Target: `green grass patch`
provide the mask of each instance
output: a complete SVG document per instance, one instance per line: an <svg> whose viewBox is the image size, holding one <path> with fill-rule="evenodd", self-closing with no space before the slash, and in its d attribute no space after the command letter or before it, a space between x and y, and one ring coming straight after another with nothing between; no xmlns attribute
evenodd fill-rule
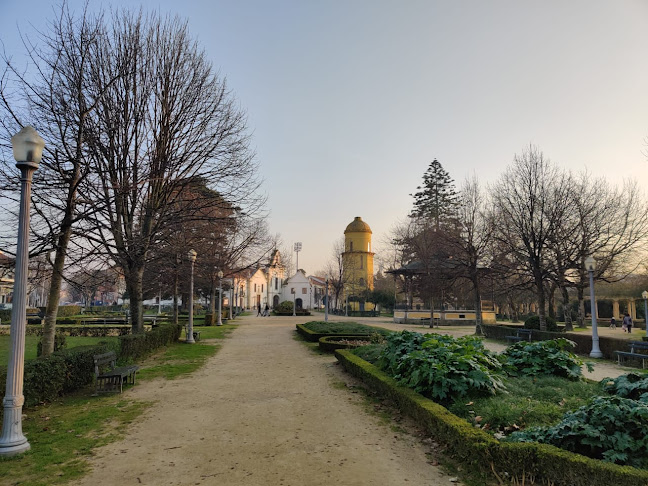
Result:
<svg viewBox="0 0 648 486"><path fill-rule="evenodd" d="M522 428L543 425L552 425L558 423L566 412L574 410L586 404L595 396L602 393L599 384L586 381L573 381L560 377L544 376L532 377L525 376L505 378L506 393L499 393L494 396L456 400L447 407L454 414L493 432L509 433Z"/></svg>
<svg viewBox="0 0 648 486"><path fill-rule="evenodd" d="M90 397L86 394L67 397L46 406L24 410L23 430L31 445L31 450L19 456L7 458L0 458L0 484L22 484L34 486L62 484L80 477L87 472L89 467L86 458L92 455L93 449L120 438L126 429L127 425L140 415L149 404L125 399L121 396L112 396Z"/></svg>
<svg viewBox="0 0 648 486"><path fill-rule="evenodd" d="M219 346L204 341L208 339L222 339L237 326L231 325L222 326L204 327L198 328L201 332L201 340L193 344L188 344L182 341L167 347L142 364L141 368L138 374L138 379L144 380L162 377L171 380L193 372L199 368L212 356L218 351Z"/></svg>

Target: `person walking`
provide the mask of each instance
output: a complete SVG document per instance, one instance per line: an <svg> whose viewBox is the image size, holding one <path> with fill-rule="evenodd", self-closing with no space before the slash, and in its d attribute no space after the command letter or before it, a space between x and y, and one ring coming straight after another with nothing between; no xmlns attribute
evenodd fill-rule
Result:
<svg viewBox="0 0 648 486"><path fill-rule="evenodd" d="M610 321L610 325L609 328L612 329L616 329L616 321L615 317L612 317Z"/></svg>
<svg viewBox="0 0 648 486"><path fill-rule="evenodd" d="M263 316L268 317L269 315L269 307L267 303L266 303L264 311Z"/></svg>
<svg viewBox="0 0 648 486"><path fill-rule="evenodd" d="M623 320L623 324L622 326L625 332L631 333L632 331L633 322L632 319L628 313L625 313Z"/></svg>
<svg viewBox="0 0 648 486"><path fill-rule="evenodd" d="M261 305L259 302L257 305L257 317L262 315L261 310Z"/></svg>

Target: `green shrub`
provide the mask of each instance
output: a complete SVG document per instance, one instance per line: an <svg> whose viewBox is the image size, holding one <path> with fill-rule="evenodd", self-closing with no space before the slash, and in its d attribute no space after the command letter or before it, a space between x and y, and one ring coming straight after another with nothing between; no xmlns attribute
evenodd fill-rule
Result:
<svg viewBox="0 0 648 486"><path fill-rule="evenodd" d="M66 365L66 379L63 384L62 393L69 393L92 383L94 379L94 356L111 350L109 346L104 343L92 346L80 346L70 349L69 348L56 353L64 358Z"/></svg>
<svg viewBox="0 0 648 486"><path fill-rule="evenodd" d="M507 370L511 375L520 374L533 376L538 375L552 375L565 377L571 379L579 379L582 375L583 360L571 352L576 346L575 342L562 338L552 340L531 342L521 341L507 348L501 355L506 364ZM589 370L593 370L591 363L586 363Z"/></svg>
<svg viewBox="0 0 648 486"><path fill-rule="evenodd" d="M500 373L502 366L496 356L484 348L482 340L474 336L466 336L455 339L451 336L434 334L423 335L407 331L390 335L386 339L386 345L378 365L400 383L413 389L423 395L444 403L453 397L475 394L493 394L498 390L504 389Z"/></svg>
<svg viewBox="0 0 648 486"><path fill-rule="evenodd" d="M648 375L633 372L617 377L616 379L606 378L600 382L604 391L610 394L616 395L620 397L637 400L648 401Z"/></svg>
<svg viewBox="0 0 648 486"><path fill-rule="evenodd" d="M526 319L524 325L524 329L531 329L540 330L540 321L539 316L535 315ZM545 316L546 330L547 331L555 332L559 330L556 322L553 318L549 316Z"/></svg>
<svg viewBox="0 0 648 486"><path fill-rule="evenodd" d="M643 468L648 468L648 404L615 396L611 397L596 397L591 404L581 407L577 411L567 413L559 424L551 427L535 428L515 433L510 436L510 440L516 442L539 442L553 445L566 450L609 462Z"/></svg>
<svg viewBox="0 0 648 486"><path fill-rule="evenodd" d="M294 305L292 301L282 301L274 310L279 313L292 313L293 309L293 305Z"/></svg>
<svg viewBox="0 0 648 486"><path fill-rule="evenodd" d="M0 312L0 322L4 324L9 324L11 320L11 312L13 312L9 309L1 309Z"/></svg>
<svg viewBox="0 0 648 486"><path fill-rule="evenodd" d="M94 367L93 356L105 352L108 348L105 344L93 346L83 346L57 352L47 357L42 357L25 362L24 371L23 391L26 406L31 406L54 400L64 393L72 392L92 383L94 375ZM0 370L0 393L4 393L6 388L6 367Z"/></svg>
<svg viewBox="0 0 648 486"><path fill-rule="evenodd" d="M148 355L159 348L165 346L178 340L182 331L182 325L163 324L150 331L136 334L130 334L119 337L120 343L120 348L119 359L125 361L132 361Z"/></svg>
<svg viewBox="0 0 648 486"><path fill-rule="evenodd" d="M75 305L71 305L67 306L59 306L57 312L57 317L67 317L81 314L81 310L82 310L81 306Z"/></svg>
<svg viewBox="0 0 648 486"><path fill-rule="evenodd" d="M54 352L59 351L67 347L66 338L65 334L60 333L56 333L54 343ZM42 354L42 337L37 344L37 355L39 358Z"/></svg>

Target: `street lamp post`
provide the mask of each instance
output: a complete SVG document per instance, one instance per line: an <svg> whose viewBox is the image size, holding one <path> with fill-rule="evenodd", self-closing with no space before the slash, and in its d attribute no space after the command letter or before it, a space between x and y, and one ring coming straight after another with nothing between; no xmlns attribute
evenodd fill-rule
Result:
<svg viewBox="0 0 648 486"><path fill-rule="evenodd" d="M219 292L218 313L218 317L217 326L221 326L223 325L222 320L222 280L223 274L222 270L219 270L217 274L217 275L219 279Z"/></svg>
<svg viewBox="0 0 648 486"><path fill-rule="evenodd" d="M233 288L234 280L232 277L232 285L230 289L228 297L230 306L229 315L230 319L234 320L234 316L233 311L234 307L233 306Z"/></svg>
<svg viewBox="0 0 648 486"><path fill-rule="evenodd" d="M2 430L0 437L0 456L9 456L19 454L30 449L30 445L22 430L23 383L26 319L27 282L28 270L31 186L33 173L38 169L45 143L32 126L26 126L11 138L14 158L20 171L21 188L13 296L13 301L10 332L11 336L11 345L7 372L5 396L3 400L4 412Z"/></svg>
<svg viewBox="0 0 648 486"><path fill-rule="evenodd" d="M646 329L646 335L648 338L648 291L643 291L642 294L641 294L644 300L644 317Z"/></svg>
<svg viewBox="0 0 648 486"><path fill-rule="evenodd" d="M302 244L301 242L297 242L295 243L294 244L294 250L296 253L296 271L299 271L299 266L298 262L299 252L300 252L302 248Z"/></svg>
<svg viewBox="0 0 648 486"><path fill-rule="evenodd" d="M594 277L593 275L596 268L596 261L591 255L585 259L585 267L589 273L590 293L592 324L592 349L590 355L593 358L602 358L603 355L599 347L599 340L597 324L594 283Z"/></svg>
<svg viewBox="0 0 648 486"><path fill-rule="evenodd" d="M193 335L193 310L194 270L194 265L196 260L197 252L192 249L188 251L187 257L190 263L190 274L189 297L189 304L188 302L189 312L187 330L186 343L194 344L195 342Z"/></svg>
<svg viewBox="0 0 648 486"><path fill-rule="evenodd" d="M328 317L329 297L329 281L330 280L326 279L326 285L325 304L325 322L328 322Z"/></svg>

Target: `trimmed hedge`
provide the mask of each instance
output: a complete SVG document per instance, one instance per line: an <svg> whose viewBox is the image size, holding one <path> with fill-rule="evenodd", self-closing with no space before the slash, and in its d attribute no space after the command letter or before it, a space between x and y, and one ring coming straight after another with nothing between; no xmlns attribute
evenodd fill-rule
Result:
<svg viewBox="0 0 648 486"><path fill-rule="evenodd" d="M376 333L386 335L392 332L386 329L354 323L355 332L345 323L331 322L327 324L331 327L325 332L315 332L308 328L308 323L296 325L297 332L309 342L318 342L320 338L330 336L344 336L351 337L355 336L366 337Z"/></svg>
<svg viewBox="0 0 648 486"><path fill-rule="evenodd" d="M163 324L147 332L120 336L120 349L119 358L123 360L130 361L147 356L158 348L165 346L178 340L181 334L183 328L181 325Z"/></svg>
<svg viewBox="0 0 648 486"><path fill-rule="evenodd" d="M94 378L94 365L93 356L108 351L107 345L96 345L94 346L85 346L59 351L46 358L39 358L25 362L24 371L23 392L25 399L25 406L31 406L58 398L62 394L71 392L90 384ZM0 372L0 389L3 396L6 390L6 383L7 369L3 366Z"/></svg>
<svg viewBox="0 0 648 486"><path fill-rule="evenodd" d="M439 441L446 445L451 455L464 463L471 465L485 473L495 473L502 483L502 478L533 479L537 482L544 481L550 484L570 486L608 486L612 484L622 484L626 486L645 486L648 482L648 472L627 466L621 466L589 458L548 445L535 443L501 443L484 431L473 426L456 416L440 405L407 388L399 386L396 381L374 366L346 350L337 350L335 355L347 372L359 378L380 394L394 401L403 412L410 416Z"/></svg>
<svg viewBox="0 0 648 486"><path fill-rule="evenodd" d="M57 318L63 318L67 317L81 314L82 307L77 305L69 305L67 306L59 306L57 312Z"/></svg>

